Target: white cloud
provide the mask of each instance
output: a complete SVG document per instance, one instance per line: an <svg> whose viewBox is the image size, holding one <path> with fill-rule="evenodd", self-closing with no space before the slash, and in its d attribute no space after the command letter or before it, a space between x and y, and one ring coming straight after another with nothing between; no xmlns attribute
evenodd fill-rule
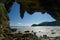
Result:
<svg viewBox="0 0 60 40"><path fill-rule="evenodd" d="M17 23L20 25L21 25L21 23Z"/></svg>
<svg viewBox="0 0 60 40"><path fill-rule="evenodd" d="M23 24L18 22L16 23L10 23L10 26L21 26Z"/></svg>

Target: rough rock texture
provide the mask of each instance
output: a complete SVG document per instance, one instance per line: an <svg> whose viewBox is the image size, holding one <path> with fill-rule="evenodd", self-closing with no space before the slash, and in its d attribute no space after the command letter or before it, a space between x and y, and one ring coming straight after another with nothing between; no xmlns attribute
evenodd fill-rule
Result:
<svg viewBox="0 0 60 40"><path fill-rule="evenodd" d="M0 40L4 39L7 35L5 34L7 33L11 33L10 27L9 24L9 19L7 13L8 13L5 8L2 4L1 2L0 5Z"/></svg>
<svg viewBox="0 0 60 40"><path fill-rule="evenodd" d="M9 21L8 14L6 13L8 13L3 5L0 3L0 27L5 27L3 26L8 27L9 27Z"/></svg>
<svg viewBox="0 0 60 40"><path fill-rule="evenodd" d="M21 5L20 8L21 9L20 14L21 18L25 17L24 16L24 12L27 11L29 15L30 14L33 14L35 12L42 12L42 13L46 12L52 16L54 18L59 21L60 19L60 0L5 0L7 1L2 0L1 2L4 2L6 8L8 12L10 11L12 6L15 1L19 4Z"/></svg>
<svg viewBox="0 0 60 40"><path fill-rule="evenodd" d="M20 0L21 8L21 17L23 18L24 11L26 11L30 14L33 14L33 12L42 12L42 13L46 12L52 16L54 18L58 20L60 20L60 1L58 0Z"/></svg>

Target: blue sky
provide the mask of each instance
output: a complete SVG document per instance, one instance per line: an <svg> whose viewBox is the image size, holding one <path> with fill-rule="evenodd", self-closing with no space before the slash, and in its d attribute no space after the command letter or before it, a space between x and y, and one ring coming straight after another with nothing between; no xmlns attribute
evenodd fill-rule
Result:
<svg viewBox="0 0 60 40"><path fill-rule="evenodd" d="M47 21L55 21L49 14L45 13L46 14L41 14L41 12L36 12L32 15L27 14L27 12L25 12L25 15L23 19L21 19L20 14L20 7L19 9L20 5L16 3L15 2L12 8L10 13L8 14L10 19L10 26L29 26L33 24L36 24L41 23Z"/></svg>

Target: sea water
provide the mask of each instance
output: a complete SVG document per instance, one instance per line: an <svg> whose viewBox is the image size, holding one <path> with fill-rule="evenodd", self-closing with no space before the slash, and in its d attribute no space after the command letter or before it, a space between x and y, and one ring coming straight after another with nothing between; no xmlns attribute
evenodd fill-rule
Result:
<svg viewBox="0 0 60 40"><path fill-rule="evenodd" d="M41 36L46 35L52 37L60 36L60 27L58 26L38 26L32 27L34 26L11 26L11 28L17 28L17 32L20 31L23 33L25 32L23 31L30 31L31 34L33 30L33 32L36 32L36 34L38 37Z"/></svg>

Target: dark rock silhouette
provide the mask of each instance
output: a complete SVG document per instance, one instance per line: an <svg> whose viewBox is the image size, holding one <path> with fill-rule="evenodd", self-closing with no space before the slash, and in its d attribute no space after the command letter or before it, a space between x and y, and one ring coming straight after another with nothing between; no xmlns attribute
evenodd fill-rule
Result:
<svg viewBox="0 0 60 40"><path fill-rule="evenodd" d="M4 0L0 1L1 3L2 1L5 5L5 9L6 8L8 12L10 11L12 6L14 2L18 2L16 3L20 4L20 15L22 19L24 16L24 12L27 11L29 15L30 14L33 14L35 12L42 12L43 15L45 12L46 12L52 16L54 18L59 21L60 19L60 0L9 0L11 1L7 0Z"/></svg>
<svg viewBox="0 0 60 40"><path fill-rule="evenodd" d="M34 24L31 26L60 26L60 22L52 21L54 22L45 22L38 24Z"/></svg>

